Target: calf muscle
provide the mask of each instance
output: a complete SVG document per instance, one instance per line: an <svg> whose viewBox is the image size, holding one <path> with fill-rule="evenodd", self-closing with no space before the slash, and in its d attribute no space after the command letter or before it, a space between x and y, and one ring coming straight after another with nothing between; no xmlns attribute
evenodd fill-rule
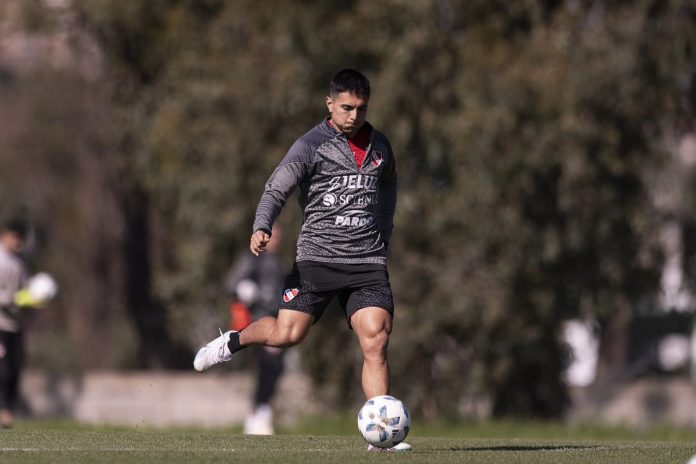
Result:
<svg viewBox="0 0 696 464"><path fill-rule="evenodd" d="M246 328L240 334L240 343L243 345L259 344L274 347L286 347L295 345L299 343L306 337L313 323L313 317L307 314L298 311L286 310L281 309L277 317L264 317L254 322Z"/></svg>

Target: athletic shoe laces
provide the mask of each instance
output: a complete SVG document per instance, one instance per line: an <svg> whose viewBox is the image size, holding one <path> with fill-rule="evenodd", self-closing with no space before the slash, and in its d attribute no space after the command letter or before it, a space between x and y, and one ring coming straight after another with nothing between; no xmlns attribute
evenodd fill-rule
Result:
<svg viewBox="0 0 696 464"><path fill-rule="evenodd" d="M230 356L225 356L225 349L227 345L227 341L225 339L224 334L220 328L219 327L219 331L221 336L221 342L218 348L218 354L217 352L218 361L224 361L230 358Z"/></svg>

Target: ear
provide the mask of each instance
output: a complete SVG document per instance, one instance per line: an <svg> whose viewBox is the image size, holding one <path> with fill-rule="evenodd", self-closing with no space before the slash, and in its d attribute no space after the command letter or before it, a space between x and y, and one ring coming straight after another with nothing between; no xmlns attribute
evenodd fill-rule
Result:
<svg viewBox="0 0 696 464"><path fill-rule="evenodd" d="M326 103L329 113L332 113L333 103L333 102L330 96L327 96L326 99Z"/></svg>

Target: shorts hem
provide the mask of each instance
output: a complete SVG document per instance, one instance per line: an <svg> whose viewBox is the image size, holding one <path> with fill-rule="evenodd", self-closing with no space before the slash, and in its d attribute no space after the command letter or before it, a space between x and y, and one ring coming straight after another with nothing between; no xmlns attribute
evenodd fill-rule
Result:
<svg viewBox="0 0 696 464"><path fill-rule="evenodd" d="M314 320L313 319L313 324L317 322L319 320L318 319L315 314L313 314L311 310L301 309L303 308L282 307L283 306L279 307L278 314L281 310L285 310L299 312L312 316Z"/></svg>

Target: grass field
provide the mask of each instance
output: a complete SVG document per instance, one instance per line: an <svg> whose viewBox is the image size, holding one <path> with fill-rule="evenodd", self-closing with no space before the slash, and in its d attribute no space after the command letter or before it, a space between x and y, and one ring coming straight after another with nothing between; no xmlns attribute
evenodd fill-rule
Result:
<svg viewBox="0 0 696 464"><path fill-rule="evenodd" d="M159 430L132 428L92 428L66 422L20 421L13 430L0 430L0 463L25 464L143 463L152 464L199 463L347 463L356 464L370 462L459 463L534 463L624 463L639 464L684 463L696 452L696 432L682 429L657 428L637 433L630 430L587 426L570 427L560 424L503 422L450 426L444 425L415 428L408 440L415 447L412 453L367 453L365 444L346 420L314 420L271 437L253 437L241 435L238 430Z"/></svg>

